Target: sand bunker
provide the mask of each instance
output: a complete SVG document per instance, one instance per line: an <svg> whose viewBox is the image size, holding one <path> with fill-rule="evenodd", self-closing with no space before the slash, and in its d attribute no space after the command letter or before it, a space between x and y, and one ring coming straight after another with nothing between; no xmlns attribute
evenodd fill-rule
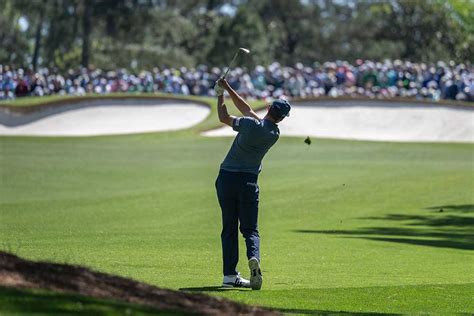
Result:
<svg viewBox="0 0 474 316"><path fill-rule="evenodd" d="M326 100L322 101L312 101L294 102L291 116L279 125L283 136L307 136L344 139L387 141L466 142L474 142L474 108L397 102L345 100ZM124 134L178 130L188 128L204 120L209 114L210 110L205 106L185 101L130 99L110 99L108 100L82 101L66 105L44 107L32 113L22 114L9 112L4 108L0 108L0 135L51 136L86 136ZM228 127L224 127L202 133L206 136L232 136L236 133Z"/></svg>
<svg viewBox="0 0 474 316"><path fill-rule="evenodd" d="M292 107L291 116L279 124L282 136L309 136L327 138L384 141L431 142L474 142L474 108L410 103L374 101L346 101L331 100L327 101L314 101L294 102ZM206 136L230 136L236 134L228 126L202 133Z"/></svg>
<svg viewBox="0 0 474 316"><path fill-rule="evenodd" d="M33 113L25 114L12 113L0 107L0 135L56 136L88 136L139 133L176 130L188 128L204 120L208 115L210 111L208 107L194 103L182 101L131 99L120 100L116 99L105 100L83 101L73 104L47 107Z"/></svg>

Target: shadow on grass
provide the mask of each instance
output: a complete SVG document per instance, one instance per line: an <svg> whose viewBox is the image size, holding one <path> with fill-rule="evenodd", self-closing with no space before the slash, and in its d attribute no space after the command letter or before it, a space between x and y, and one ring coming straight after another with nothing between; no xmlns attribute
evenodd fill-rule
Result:
<svg viewBox="0 0 474 316"><path fill-rule="evenodd" d="M350 230L295 230L295 232L302 233L311 233L350 236L350 238L359 238L369 240L410 244L414 245L456 249L469 250L474 250L474 217L467 215L451 214L454 213L474 213L474 205L468 204L466 205L449 205L428 207L427 210L437 210L427 215L390 214L378 217L364 217L358 219L373 221L398 222L398 227L367 227Z"/></svg>
<svg viewBox="0 0 474 316"><path fill-rule="evenodd" d="M395 314L383 314L367 312L363 312L359 313L357 312L335 311L325 311L321 310L301 309L277 308L266 307L285 314L310 315L397 315ZM245 291L249 292L253 291L249 289L235 288L224 288L217 286L207 286L205 287L200 287L182 288L178 289L182 291L201 292L207 292L230 291Z"/></svg>
<svg viewBox="0 0 474 316"><path fill-rule="evenodd" d="M465 204L461 205L450 205L434 206L426 208L427 209L434 210L439 212L441 210L445 210L457 212L461 212L465 213L474 212L474 204Z"/></svg>
<svg viewBox="0 0 474 316"><path fill-rule="evenodd" d="M325 316L334 315L375 315L373 316L382 315L399 315L397 314L378 313L366 312L357 312L335 311L326 311L318 310L298 309L276 309L276 310L285 314L310 315L327 315Z"/></svg>
<svg viewBox="0 0 474 316"><path fill-rule="evenodd" d="M0 314L5 313L23 314L26 313L40 313L56 315L119 315L186 315L182 313L178 313L171 311L161 311L145 306L123 303L110 300L103 300L91 298L83 296L56 293L40 290L28 290L0 287Z"/></svg>
<svg viewBox="0 0 474 316"><path fill-rule="evenodd" d="M250 289L238 288L224 288L220 286L205 286L203 287L196 287L182 288L178 289L181 291L198 292L211 292L230 291L250 291Z"/></svg>

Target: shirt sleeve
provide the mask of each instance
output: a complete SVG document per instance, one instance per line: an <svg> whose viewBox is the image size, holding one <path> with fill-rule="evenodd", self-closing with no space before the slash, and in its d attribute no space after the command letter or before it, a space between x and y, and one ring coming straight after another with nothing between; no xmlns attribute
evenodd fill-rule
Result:
<svg viewBox="0 0 474 316"><path fill-rule="evenodd" d="M234 118L232 125L233 130L239 132L244 132L244 133L252 129L253 127L258 125L259 123L256 119L249 117L236 117L238 118Z"/></svg>

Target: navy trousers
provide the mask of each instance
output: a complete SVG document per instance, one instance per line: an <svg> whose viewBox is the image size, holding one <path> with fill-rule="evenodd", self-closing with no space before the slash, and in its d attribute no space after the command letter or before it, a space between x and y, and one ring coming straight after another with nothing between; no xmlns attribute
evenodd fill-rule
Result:
<svg viewBox="0 0 474 316"><path fill-rule="evenodd" d="M220 170L216 183L217 194L222 213L222 224L223 226L221 235L223 259L223 275L237 275L236 267L239 259L238 236L238 226L240 221L240 231L245 239L248 259L254 257L260 260L260 242L257 223L258 217L259 188L257 184L257 175L251 173L239 172L232 172Z"/></svg>

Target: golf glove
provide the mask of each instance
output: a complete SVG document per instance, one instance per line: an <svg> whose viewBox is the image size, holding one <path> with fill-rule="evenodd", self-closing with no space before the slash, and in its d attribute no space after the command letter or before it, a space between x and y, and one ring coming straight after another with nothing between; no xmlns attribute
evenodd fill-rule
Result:
<svg viewBox="0 0 474 316"><path fill-rule="evenodd" d="M224 93L224 88L220 86L219 85L217 81L216 82L214 88L214 90L217 96L222 96Z"/></svg>

